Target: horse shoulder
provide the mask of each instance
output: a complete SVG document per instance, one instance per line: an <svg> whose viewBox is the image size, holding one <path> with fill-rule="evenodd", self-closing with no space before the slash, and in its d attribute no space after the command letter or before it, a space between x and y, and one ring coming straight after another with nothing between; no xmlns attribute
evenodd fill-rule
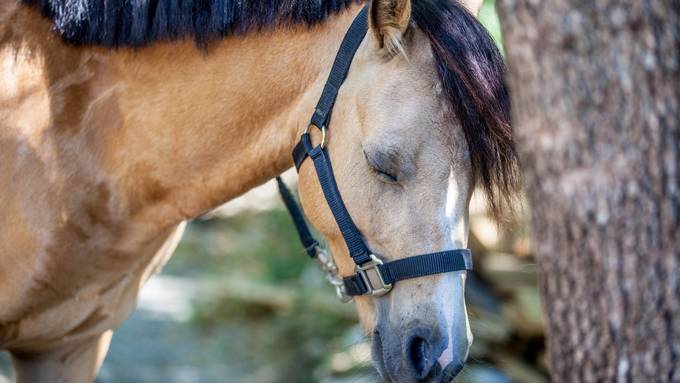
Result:
<svg viewBox="0 0 680 383"><path fill-rule="evenodd" d="M140 284L168 258L181 232L175 229L179 221L160 223L151 219L144 221L131 216L125 200L136 188L147 191L149 185L121 185L115 171L126 164L114 155L116 138L123 127L123 117L118 109L115 71L106 52L69 46L51 33L49 23L34 10L15 6L17 2L0 2L0 162L0 310L0 347L22 347L28 344L46 345L65 337L76 337L114 327L122 321L133 307Z"/></svg>

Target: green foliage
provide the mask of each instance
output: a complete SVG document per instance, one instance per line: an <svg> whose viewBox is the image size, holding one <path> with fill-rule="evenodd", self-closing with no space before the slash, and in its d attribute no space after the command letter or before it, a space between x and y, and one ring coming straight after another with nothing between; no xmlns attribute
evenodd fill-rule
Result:
<svg viewBox="0 0 680 383"><path fill-rule="evenodd" d="M304 295L301 295L290 310L276 310L264 305L250 305L243 302L217 301L199 308L195 320L196 325L209 328L225 322L236 322L242 325L247 335L242 343L240 352L244 352L259 365L266 365L278 382L315 382L319 380L314 371L328 362L327 358L340 347L343 336L355 324L351 320L338 316L318 313L316 309L308 305ZM234 345L223 345L228 350Z"/></svg>
<svg viewBox="0 0 680 383"><path fill-rule="evenodd" d="M232 352L246 353L245 357L255 366L265 369L278 381L315 382L319 380L315 373L320 366L328 365L328 356L341 348L342 338L356 326L356 319L347 313L350 308L337 301L332 290L325 282L321 273L303 251L288 213L282 209L243 214L231 217L222 217L192 222L171 261L165 269L165 273L216 281L218 286L226 288L229 277L240 276L260 292L254 291L256 298L246 295L215 292L215 296L198 303L194 308L192 323L201 333L218 335L225 327L241 329L240 343L236 351L233 344L225 343L221 352L225 354ZM289 293L290 300L281 301L281 296L268 295L267 291Z"/></svg>
<svg viewBox="0 0 680 383"><path fill-rule="evenodd" d="M178 275L206 275L218 276L236 271L257 279L272 282L295 282L304 268L308 265L308 260L302 255L302 250L287 212L279 209L256 213L245 213L232 217L224 217L195 221L190 224L172 260L165 269L167 273Z"/></svg>
<svg viewBox="0 0 680 383"><path fill-rule="evenodd" d="M485 26L495 41L502 53L504 52L502 42L502 36L500 24L496 10L495 5L495 0L485 0L480 10L479 17L480 22Z"/></svg>

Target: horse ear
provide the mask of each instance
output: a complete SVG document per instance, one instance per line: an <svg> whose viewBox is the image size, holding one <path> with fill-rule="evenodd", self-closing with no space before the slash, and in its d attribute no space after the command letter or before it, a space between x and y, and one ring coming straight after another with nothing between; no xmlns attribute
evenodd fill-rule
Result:
<svg viewBox="0 0 680 383"><path fill-rule="evenodd" d="M479 13L483 0L460 0L461 4L465 6L468 11L476 17L480 14Z"/></svg>
<svg viewBox="0 0 680 383"><path fill-rule="evenodd" d="M370 26L378 41L380 48L385 50L388 54L393 56L399 53L405 54L402 44L402 38L409 25L411 17L411 0L373 0L370 9Z"/></svg>

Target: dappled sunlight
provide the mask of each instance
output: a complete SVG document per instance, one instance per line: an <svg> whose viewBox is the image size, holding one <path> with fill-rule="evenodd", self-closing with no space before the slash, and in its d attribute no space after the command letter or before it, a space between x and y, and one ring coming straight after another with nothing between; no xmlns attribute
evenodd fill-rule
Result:
<svg viewBox="0 0 680 383"><path fill-rule="evenodd" d="M200 282L192 278L187 278L164 275L156 275L146 283L141 292L138 299L137 310L143 311L152 315L181 322L186 322L190 320L193 313L193 304L201 298L205 299L205 295L208 291L207 286L201 286Z"/></svg>
<svg viewBox="0 0 680 383"><path fill-rule="evenodd" d="M275 180L273 179L258 187L253 189L242 196L214 210L210 215L227 216L231 216L248 211L253 212L267 210L277 207L279 203L278 191ZM292 168L280 175L286 184L293 188L297 185L297 174Z"/></svg>

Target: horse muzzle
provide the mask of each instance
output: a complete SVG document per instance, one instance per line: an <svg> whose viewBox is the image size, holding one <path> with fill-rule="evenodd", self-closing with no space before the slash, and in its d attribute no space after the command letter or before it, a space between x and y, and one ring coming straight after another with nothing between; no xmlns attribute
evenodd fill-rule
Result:
<svg viewBox="0 0 680 383"><path fill-rule="evenodd" d="M451 342L448 335L438 329L429 328L422 325L406 326L409 330L388 329L385 325L375 329L373 333L372 355L374 363L381 376L386 382L403 383L451 383L464 366L468 354L469 344L468 339Z"/></svg>

